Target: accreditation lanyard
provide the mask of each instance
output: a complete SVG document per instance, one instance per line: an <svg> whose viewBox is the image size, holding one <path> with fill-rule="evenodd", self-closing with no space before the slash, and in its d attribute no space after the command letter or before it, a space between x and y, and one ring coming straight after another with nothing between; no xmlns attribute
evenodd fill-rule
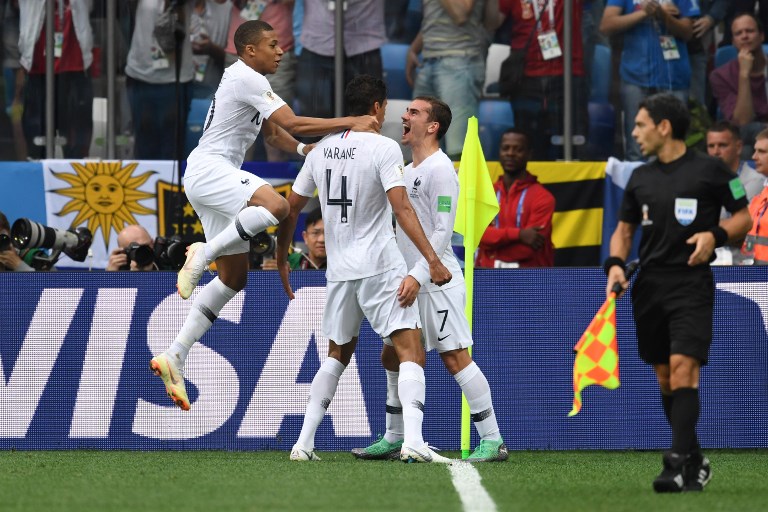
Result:
<svg viewBox="0 0 768 512"><path fill-rule="evenodd" d="M761 222L762 218L768 209L768 198L765 198L762 204L759 208L757 212L756 219L756 225L755 236L759 236L760 232Z"/></svg>
<svg viewBox="0 0 768 512"><path fill-rule="evenodd" d="M546 6L549 18L550 30L556 30L555 23L554 0L548 0ZM536 21L537 27L543 27L540 23L540 19L542 10L537 9L537 5L534 5L533 8L534 14ZM538 0L531 0L534 4L538 4Z"/></svg>
<svg viewBox="0 0 768 512"><path fill-rule="evenodd" d="M522 216L524 209L524 203L525 197L527 193L528 188L524 188L522 192L519 199L517 206L516 213L516 227L520 229ZM496 193L498 203L501 204L502 191L498 189ZM495 219L495 225L497 228L500 227L499 216L498 214Z"/></svg>

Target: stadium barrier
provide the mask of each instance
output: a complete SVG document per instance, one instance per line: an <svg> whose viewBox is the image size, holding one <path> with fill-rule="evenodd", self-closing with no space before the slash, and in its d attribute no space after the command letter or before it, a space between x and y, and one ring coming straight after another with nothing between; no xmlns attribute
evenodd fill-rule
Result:
<svg viewBox="0 0 768 512"><path fill-rule="evenodd" d="M248 286L225 307L215 325L192 350L185 370L193 409L186 413L171 405L160 380L147 370L150 357L168 347L192 304L177 297L174 273L90 272L0 273L0 449L111 449L156 450L216 449L235 450L289 449L298 436L310 383L328 347L320 332L325 290L324 273L315 270L291 273L297 298L289 303L274 272L250 272ZM571 419L573 347L604 299L604 277L600 269L560 268L545 270L480 270L475 273L474 357L489 379L501 432L510 449L657 449L669 446L671 434L663 416L653 372L637 359L629 298L617 301L621 387L613 392L593 385L583 392L584 409ZM710 364L703 369L701 384L703 402L699 432L703 447L739 448L768 447L768 268L715 268L717 288ZM338 393L317 433L318 450L344 450L364 445L384 431L386 380L378 359L382 342L365 323L355 357L341 379ZM434 352L428 355L425 439L442 450L460 448L460 391Z"/></svg>

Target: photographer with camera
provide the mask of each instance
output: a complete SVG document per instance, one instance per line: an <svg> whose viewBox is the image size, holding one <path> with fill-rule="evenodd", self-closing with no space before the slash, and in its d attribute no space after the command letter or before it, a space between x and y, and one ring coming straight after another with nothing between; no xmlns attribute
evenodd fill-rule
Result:
<svg viewBox="0 0 768 512"><path fill-rule="evenodd" d="M160 270L155 262L154 241L151 236L145 228L139 225L128 225L119 233L117 238L118 248L114 249L110 254L107 266L104 270L111 271L125 270L136 271L149 271Z"/></svg>
<svg viewBox="0 0 768 512"><path fill-rule="evenodd" d="M301 235L308 250L304 251L298 248L294 248L294 252L288 255L288 264L292 270L302 270L325 269L327 257L325 245L324 228L324 223L321 214L321 208L318 207L308 213L305 219L305 228ZM274 257L274 252L271 252L269 259L264 259L260 269L267 270L276 270L277 266Z"/></svg>
<svg viewBox="0 0 768 512"><path fill-rule="evenodd" d="M26 262L19 254L16 249L12 244L11 229L8 218L0 211L0 271L14 271L19 272L32 271L36 270Z"/></svg>

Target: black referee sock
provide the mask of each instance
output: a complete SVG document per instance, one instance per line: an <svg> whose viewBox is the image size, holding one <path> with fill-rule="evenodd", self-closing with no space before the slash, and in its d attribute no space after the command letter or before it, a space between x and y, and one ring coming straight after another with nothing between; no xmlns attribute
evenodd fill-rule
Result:
<svg viewBox="0 0 768 512"><path fill-rule="evenodd" d="M700 408L698 388L680 388L673 391L672 396L672 405L670 413L671 423L673 434L671 451L680 454L687 454L693 452L698 445L698 442L695 429L698 421Z"/></svg>
<svg viewBox="0 0 768 512"><path fill-rule="evenodd" d="M667 420L670 426L672 425L671 414L674 397L672 394L666 394L662 392L661 395L661 399L664 413Z"/></svg>

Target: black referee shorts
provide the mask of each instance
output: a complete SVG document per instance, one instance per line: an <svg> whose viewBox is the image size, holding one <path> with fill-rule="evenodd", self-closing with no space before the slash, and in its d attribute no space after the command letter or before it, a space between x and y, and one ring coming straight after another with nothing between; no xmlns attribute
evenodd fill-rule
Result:
<svg viewBox="0 0 768 512"><path fill-rule="evenodd" d="M632 298L639 353L642 360L649 364L669 364L670 354L681 354L697 358L703 366L707 363L709 349L712 339L714 291L714 279L708 267L699 269L642 269L639 274L632 288Z"/></svg>

